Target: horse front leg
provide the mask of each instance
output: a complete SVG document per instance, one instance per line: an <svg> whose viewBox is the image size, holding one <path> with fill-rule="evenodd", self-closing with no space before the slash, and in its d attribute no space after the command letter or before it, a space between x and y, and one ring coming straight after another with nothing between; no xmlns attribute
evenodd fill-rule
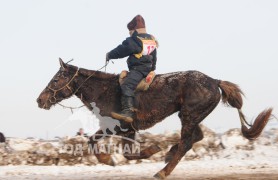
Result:
<svg viewBox="0 0 278 180"><path fill-rule="evenodd" d="M138 153L134 154L129 151L126 151L127 149L130 150L133 148L134 148L135 138L135 132L133 131L131 132L129 132L123 135L124 137L122 140L123 154L125 158L129 160L133 160L146 159L150 157L154 154L161 151L161 149L160 147L156 145L152 145L146 148ZM140 147L140 144L139 145Z"/></svg>
<svg viewBox="0 0 278 180"><path fill-rule="evenodd" d="M107 164L105 165L115 166L116 164L115 160L112 158L111 154L100 152L102 153L94 153L94 154L100 163ZM89 146L91 146L90 149L94 149L95 148L99 149L98 145L98 141L103 139L104 138L105 138L103 131L101 129L99 130L93 135L89 138ZM99 152L99 150L96 151Z"/></svg>

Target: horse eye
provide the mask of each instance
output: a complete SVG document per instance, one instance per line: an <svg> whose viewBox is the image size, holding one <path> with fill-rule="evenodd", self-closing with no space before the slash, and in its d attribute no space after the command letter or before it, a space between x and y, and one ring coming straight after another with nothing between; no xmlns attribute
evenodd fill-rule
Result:
<svg viewBox="0 0 278 180"><path fill-rule="evenodd" d="M58 81L59 80L55 79L54 79L53 83L54 81L54 86L56 86Z"/></svg>

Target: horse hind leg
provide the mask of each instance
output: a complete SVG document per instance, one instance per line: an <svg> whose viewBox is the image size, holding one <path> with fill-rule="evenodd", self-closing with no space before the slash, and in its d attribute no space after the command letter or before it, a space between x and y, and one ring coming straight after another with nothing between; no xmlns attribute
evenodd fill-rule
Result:
<svg viewBox="0 0 278 180"><path fill-rule="evenodd" d="M171 173L181 159L186 153L186 152L192 148L194 142L202 138L203 134L202 136L201 130L198 126L198 125L206 116L210 114L212 110L216 107L219 101L220 96L214 95L216 96L210 96L210 98L206 98L199 101L195 101L194 104L185 104L181 109L179 116L181 120L182 124L181 135L181 139L177 146L173 147L172 151L170 150L173 154L166 166L160 171L156 174L153 176L160 179L163 179Z"/></svg>
<svg viewBox="0 0 278 180"><path fill-rule="evenodd" d="M196 143L197 142L202 140L204 136L203 137L203 133L199 125L195 128L195 129L192 136L192 144ZM165 159L165 163L166 163L170 162L173 157L176 153L178 149L178 145L180 144L175 144L175 146L174 144L166 154Z"/></svg>
<svg viewBox="0 0 278 180"><path fill-rule="evenodd" d="M152 145L146 148L138 153L134 154L130 153L131 152L134 145L135 133L130 133L132 134L127 135L127 138L123 138L122 140L123 154L125 158L129 160L133 160L146 159L150 157L154 154L161 151L161 149L160 147L156 145ZM128 151L125 150L128 149Z"/></svg>
<svg viewBox="0 0 278 180"><path fill-rule="evenodd" d="M182 134L180 142L178 144L177 149L175 153L165 167L156 174L155 173L154 177L160 179L165 179L173 170L181 159L186 153L189 149L190 150L193 144L192 141L192 127L189 129L185 129L185 127L182 127Z"/></svg>

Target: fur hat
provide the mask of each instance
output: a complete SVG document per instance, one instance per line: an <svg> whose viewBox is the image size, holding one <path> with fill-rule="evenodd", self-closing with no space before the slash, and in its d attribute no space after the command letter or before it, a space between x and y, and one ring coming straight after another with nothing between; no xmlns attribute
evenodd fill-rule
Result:
<svg viewBox="0 0 278 180"><path fill-rule="evenodd" d="M128 30L130 31L138 29L145 28L145 23L144 18L140 15L138 15L134 17L127 25Z"/></svg>

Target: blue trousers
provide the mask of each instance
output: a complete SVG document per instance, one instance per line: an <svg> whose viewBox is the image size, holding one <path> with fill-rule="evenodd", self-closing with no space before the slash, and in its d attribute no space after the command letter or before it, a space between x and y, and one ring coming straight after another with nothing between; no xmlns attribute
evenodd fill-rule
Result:
<svg viewBox="0 0 278 180"><path fill-rule="evenodd" d="M149 72L140 71L136 70L130 70L130 71L125 79L123 84L121 85L122 95L125 96L134 97L135 95L135 93L134 93L137 86L140 82L141 80L147 76Z"/></svg>

